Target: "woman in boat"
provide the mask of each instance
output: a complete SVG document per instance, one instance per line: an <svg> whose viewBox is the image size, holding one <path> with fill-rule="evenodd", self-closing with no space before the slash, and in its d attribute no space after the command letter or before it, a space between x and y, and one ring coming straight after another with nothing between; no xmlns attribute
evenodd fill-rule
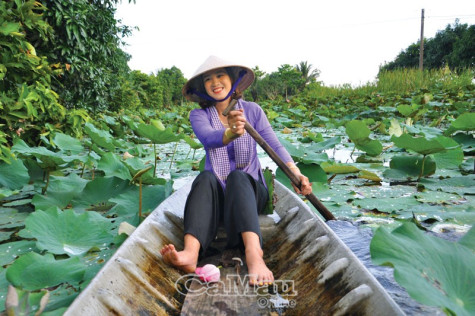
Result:
<svg viewBox="0 0 475 316"><path fill-rule="evenodd" d="M294 187L297 193L305 195L310 194L312 190L308 178L301 174L291 157L279 141L271 127L264 112L258 104L242 100L241 93L253 83L254 73L250 68L234 64L211 55L201 66L184 86L182 92L188 100L198 102L201 108L190 111L190 120L194 133L204 146L206 153L205 170L199 174L193 183L186 203L184 217L184 249L180 252L171 244L164 246L160 252L166 262L188 273L193 273L196 269L199 256L204 254L209 245L216 237L219 224L223 223L227 236L227 248L241 247L244 251L251 284L271 284L275 279L263 260L262 239L257 215L263 210L269 197L258 158L256 142L243 128L246 122L253 126L281 158L301 180L301 189ZM222 114L229 104L232 98L239 100L233 109L226 117Z"/></svg>

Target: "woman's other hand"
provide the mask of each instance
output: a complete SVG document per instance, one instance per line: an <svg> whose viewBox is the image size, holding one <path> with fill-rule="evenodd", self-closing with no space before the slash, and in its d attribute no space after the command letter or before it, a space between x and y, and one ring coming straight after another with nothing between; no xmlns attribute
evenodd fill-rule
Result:
<svg viewBox="0 0 475 316"><path fill-rule="evenodd" d="M300 189L298 188L292 183L292 185L296 193L303 195L307 195L311 193L312 193L312 185L309 181L308 177L307 177L301 173L299 168L294 164L293 163L289 163L287 164L291 170L300 180L301 184Z"/></svg>

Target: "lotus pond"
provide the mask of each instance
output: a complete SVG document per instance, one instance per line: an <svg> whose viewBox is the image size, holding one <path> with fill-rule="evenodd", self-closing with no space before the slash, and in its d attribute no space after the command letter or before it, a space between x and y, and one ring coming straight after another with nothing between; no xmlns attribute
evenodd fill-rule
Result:
<svg viewBox="0 0 475 316"><path fill-rule="evenodd" d="M367 265L375 275L374 265L387 265L394 268L394 279L418 302L449 314L466 315L475 313L475 273L473 267L475 260L475 231L471 228L475 220L474 130L475 122L473 87L464 90L432 93L422 91L404 96L371 95L364 98L337 98L321 100L261 103L283 144L313 184L314 193L340 221L332 226L349 245L356 232L361 245L350 246ZM135 226L165 198L198 173L204 152L201 145L193 138L187 119L188 106L174 112L168 111L150 111L142 113L103 113L94 124L90 122L85 124L84 137L76 138L57 132L45 134L40 145L31 145L18 137L11 149L12 157L0 163L0 305L4 305L10 283L10 296L16 296L20 304L7 306L11 311L33 313L42 310L42 315L61 315L78 294L90 281L126 237L119 225L125 221ZM290 187L289 181L265 154L260 152L261 163L275 171L276 179ZM423 309L413 304L406 312L419 314Z"/></svg>

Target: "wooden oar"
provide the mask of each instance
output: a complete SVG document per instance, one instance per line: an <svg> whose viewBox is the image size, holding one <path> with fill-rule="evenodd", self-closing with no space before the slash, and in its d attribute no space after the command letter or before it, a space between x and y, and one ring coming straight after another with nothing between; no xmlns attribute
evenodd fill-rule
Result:
<svg viewBox="0 0 475 316"><path fill-rule="evenodd" d="M301 181L282 160L272 148L261 136L248 122L246 122L244 128L253 138L264 150L271 158L283 171L295 186L300 189L301 185ZM313 193L311 193L305 196L320 213L324 218L326 220L335 220L334 216L320 201ZM226 109L222 113L225 117L232 110L237 102L237 99L231 99L230 103Z"/></svg>

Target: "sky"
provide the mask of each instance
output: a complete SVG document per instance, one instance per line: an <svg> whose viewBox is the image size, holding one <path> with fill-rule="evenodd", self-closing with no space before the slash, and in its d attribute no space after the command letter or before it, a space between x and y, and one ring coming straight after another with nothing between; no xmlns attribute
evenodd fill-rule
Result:
<svg viewBox="0 0 475 316"><path fill-rule="evenodd" d="M138 28L126 39L127 45L123 49L132 56L129 67L147 74L175 66L181 70L187 79L191 77L199 66L211 55L253 68L257 66L267 73L275 72L283 64L295 65L304 61L321 71L318 80L328 86L348 84L356 86L374 81L380 66L395 59L397 55L411 44L419 41L421 30L421 10L424 9L424 38L431 38L458 18L460 23L475 24L475 0L404 0L396 1L374 0L285 0L242 0L238 1L186 0L136 0L135 5L123 0L117 5L116 18L121 20L122 24Z"/></svg>

